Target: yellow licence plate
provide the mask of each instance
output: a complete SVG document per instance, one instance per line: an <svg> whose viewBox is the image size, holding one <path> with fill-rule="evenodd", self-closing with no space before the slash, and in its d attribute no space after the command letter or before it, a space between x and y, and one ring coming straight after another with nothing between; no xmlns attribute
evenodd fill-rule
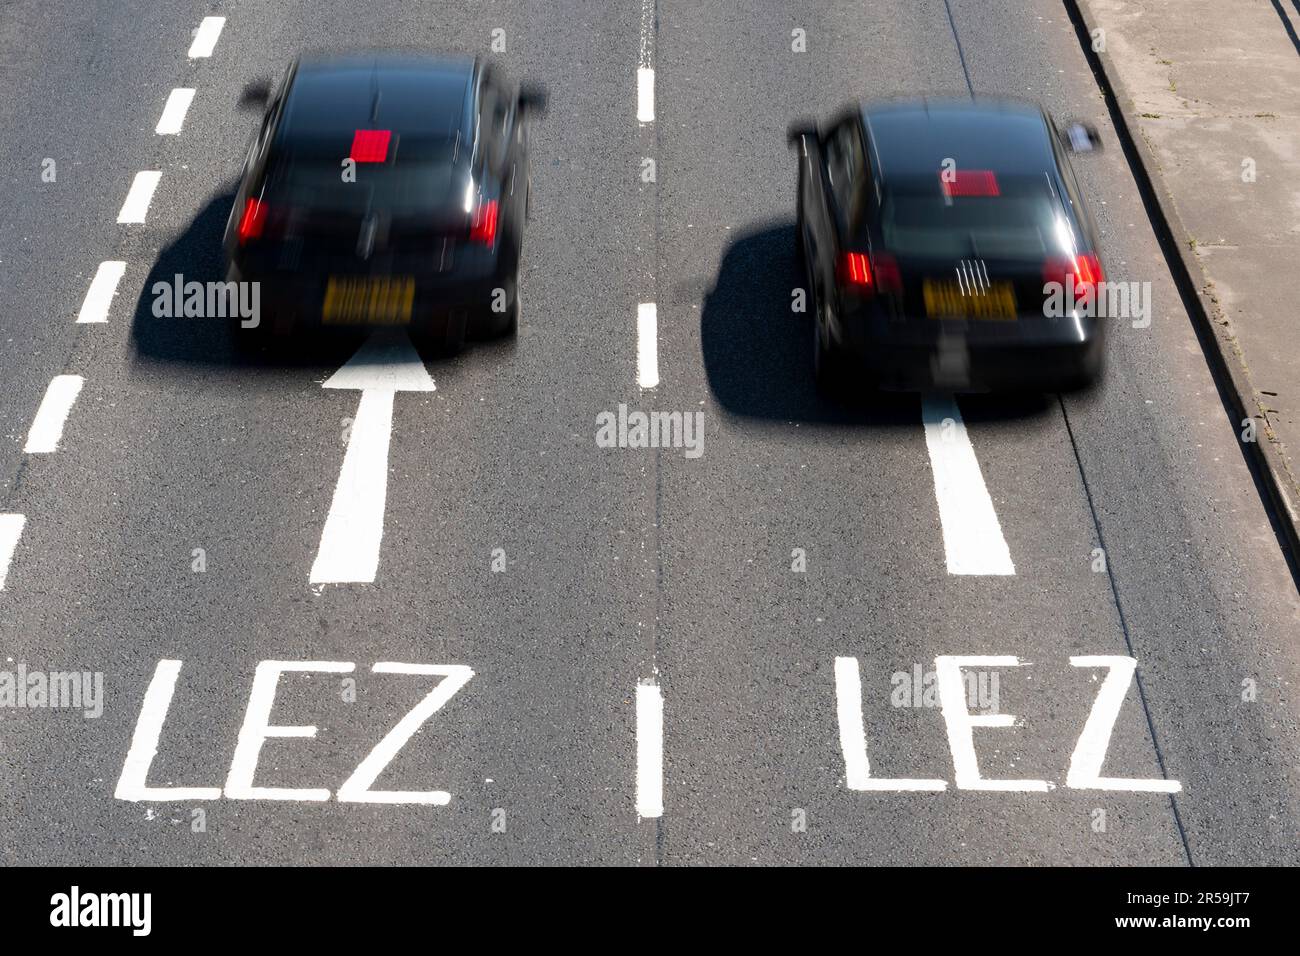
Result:
<svg viewBox="0 0 1300 956"><path fill-rule="evenodd" d="M323 323L405 324L411 321L415 284L413 277L363 277L331 276L327 282L322 312Z"/></svg>
<svg viewBox="0 0 1300 956"><path fill-rule="evenodd" d="M955 281L924 280L923 285L923 295L927 315L934 318L952 318L956 317L993 320L1013 320L1016 316L1016 302L1011 282L993 282L984 290L965 290Z"/></svg>

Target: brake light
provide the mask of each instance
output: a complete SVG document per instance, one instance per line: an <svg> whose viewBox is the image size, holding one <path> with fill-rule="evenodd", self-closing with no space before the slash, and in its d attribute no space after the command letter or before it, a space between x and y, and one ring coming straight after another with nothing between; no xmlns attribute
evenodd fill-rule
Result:
<svg viewBox="0 0 1300 956"><path fill-rule="evenodd" d="M1098 257L1090 252L1073 257L1066 257L1050 259L1044 264L1043 277L1044 281L1061 283L1068 292L1072 287L1074 301L1091 302L1096 293L1098 285L1104 281L1104 274Z"/></svg>
<svg viewBox="0 0 1300 956"><path fill-rule="evenodd" d="M255 198L248 198L246 202L240 221L238 229L238 240L241 245L251 240L261 238L268 210L264 202Z"/></svg>
<svg viewBox="0 0 1300 956"><path fill-rule="evenodd" d="M870 290L873 285L873 275L870 263L866 254L858 252L849 252L844 255L840 263L839 276L842 283L864 291Z"/></svg>
<svg viewBox="0 0 1300 956"><path fill-rule="evenodd" d="M944 195L948 197L995 197L1001 195L995 172L987 170L944 170L940 172L941 185Z"/></svg>
<svg viewBox="0 0 1300 956"><path fill-rule="evenodd" d="M498 200L490 200L480 204L476 209L472 217L470 240L489 247L493 245L497 229L498 211Z"/></svg>
<svg viewBox="0 0 1300 956"><path fill-rule="evenodd" d="M349 158L358 163L381 163L385 162L391 137L391 130L371 130L359 129L354 132Z"/></svg>

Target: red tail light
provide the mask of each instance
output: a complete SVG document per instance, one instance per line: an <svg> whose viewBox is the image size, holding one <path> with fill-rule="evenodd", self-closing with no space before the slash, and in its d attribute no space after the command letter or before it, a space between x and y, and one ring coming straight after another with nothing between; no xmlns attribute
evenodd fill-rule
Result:
<svg viewBox="0 0 1300 956"><path fill-rule="evenodd" d="M1072 258L1066 257L1050 259L1044 265L1043 276L1044 282L1059 282L1068 290L1073 285L1075 301L1091 302L1095 296L1098 285L1104 281L1104 275L1098 257L1090 253L1085 253Z"/></svg>
<svg viewBox="0 0 1300 956"><path fill-rule="evenodd" d="M267 206L260 199L248 198L238 228L238 242L242 244L261 237L267 214Z"/></svg>
<svg viewBox="0 0 1300 956"><path fill-rule="evenodd" d="M497 229L498 211L498 200L490 200L480 204L473 214L470 237L471 241L476 242L489 247L493 245Z"/></svg>
<svg viewBox="0 0 1300 956"><path fill-rule="evenodd" d="M845 254L841 260L839 270L839 276L841 283L851 286L860 291L870 291L874 285L873 274L869 260L866 254L858 252L850 252Z"/></svg>

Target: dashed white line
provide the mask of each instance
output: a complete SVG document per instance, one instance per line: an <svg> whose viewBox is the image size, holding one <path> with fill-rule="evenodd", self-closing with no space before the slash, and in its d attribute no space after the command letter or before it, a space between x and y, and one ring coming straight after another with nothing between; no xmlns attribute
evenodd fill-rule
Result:
<svg viewBox="0 0 1300 956"><path fill-rule="evenodd" d="M638 307L637 326L637 351L638 385L645 390L657 387L659 383L657 328L657 308L655 303L640 303Z"/></svg>
<svg viewBox="0 0 1300 956"><path fill-rule="evenodd" d="M26 522L25 516L20 514L0 514L0 590L4 590L9 566Z"/></svg>
<svg viewBox="0 0 1300 956"><path fill-rule="evenodd" d="M654 12L655 0L642 0L640 27L640 43L637 76L637 120L642 123L653 122L655 118L654 105Z"/></svg>
<svg viewBox="0 0 1300 956"><path fill-rule="evenodd" d="M655 118L655 72L653 68L642 67L637 69L637 121L644 123L653 122Z"/></svg>
<svg viewBox="0 0 1300 956"><path fill-rule="evenodd" d="M636 692L636 743L637 755L636 778L636 807L638 815L643 819L661 817L663 813L663 700L661 689L654 683L640 683Z"/></svg>
<svg viewBox="0 0 1300 956"><path fill-rule="evenodd" d="M1015 569L994 508L956 401L950 396L930 396L923 397L922 408L926 442L931 462L946 554L948 572L955 575L1015 575Z"/></svg>
<svg viewBox="0 0 1300 956"><path fill-rule="evenodd" d="M83 301L77 320L81 324L106 322L112 300L125 270L126 264L121 261L105 261L100 264Z"/></svg>
<svg viewBox="0 0 1300 956"><path fill-rule="evenodd" d="M186 114L195 94L195 90L190 88L177 88L172 90L166 102L161 116L156 128L156 135L176 135L180 133Z"/></svg>
<svg viewBox="0 0 1300 956"><path fill-rule="evenodd" d="M59 375L52 380L39 407L28 435L24 450L27 454L48 454L56 451L63 432L65 422L84 384L83 377L76 375Z"/></svg>
<svg viewBox="0 0 1300 956"><path fill-rule="evenodd" d="M204 18L195 33L194 38L188 52L188 58L203 58L210 57L216 45L225 23L225 17L209 16Z"/></svg>
<svg viewBox="0 0 1300 956"><path fill-rule="evenodd" d="M118 224L140 224L144 222L154 192L161 178L161 171L141 171L136 174L117 219Z"/></svg>

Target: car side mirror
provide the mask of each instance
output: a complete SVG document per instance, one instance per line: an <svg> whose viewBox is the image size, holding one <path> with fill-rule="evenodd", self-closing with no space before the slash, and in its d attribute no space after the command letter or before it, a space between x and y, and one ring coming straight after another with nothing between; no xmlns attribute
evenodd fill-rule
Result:
<svg viewBox="0 0 1300 956"><path fill-rule="evenodd" d="M271 85L269 81L264 79L256 79L245 85L239 97L238 104L240 108L252 108L265 109L271 100Z"/></svg>
<svg viewBox="0 0 1300 956"><path fill-rule="evenodd" d="M792 146L801 145L806 138L817 139L818 131L815 122L809 119L799 119L791 123L787 131L788 143Z"/></svg>
<svg viewBox="0 0 1300 956"><path fill-rule="evenodd" d="M517 103L520 111L530 114L541 115L545 113L548 99L546 91L538 85L526 83L520 86Z"/></svg>
<svg viewBox="0 0 1300 956"><path fill-rule="evenodd" d="M1075 122L1067 126L1062 132L1062 139L1067 148L1074 153L1086 153L1100 151L1102 147L1101 137L1096 127L1090 124Z"/></svg>

